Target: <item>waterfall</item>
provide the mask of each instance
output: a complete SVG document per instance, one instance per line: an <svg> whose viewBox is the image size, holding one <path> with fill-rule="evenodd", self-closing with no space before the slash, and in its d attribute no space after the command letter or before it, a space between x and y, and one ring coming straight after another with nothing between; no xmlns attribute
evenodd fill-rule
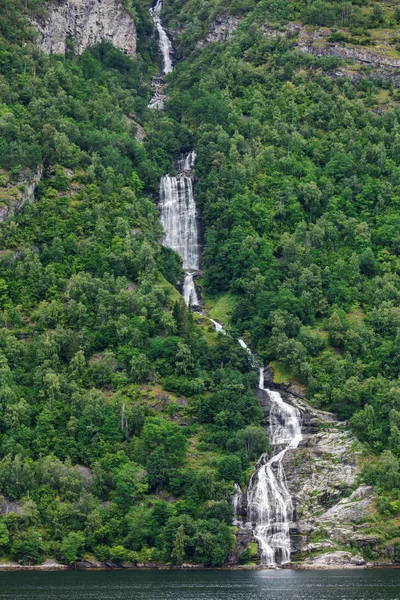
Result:
<svg viewBox="0 0 400 600"><path fill-rule="evenodd" d="M261 560L268 566L290 563L291 542L289 530L294 511L291 497L287 487L283 461L286 452L297 447L302 438L299 411L284 401L278 392L269 390L264 387L264 370L260 368L259 388L268 395L271 403L270 418L270 436L272 455L263 454L258 461L256 470L250 480L247 492L247 520L246 525L251 527L261 550ZM200 268L201 247L199 243L198 216L193 193L192 170L197 156L192 152L178 161L178 176L165 175L161 180L159 208L160 212L160 219L164 229L163 243L177 252L182 258L184 273L183 296L187 305L199 306L199 301L193 276ZM165 98L163 76L173 70L172 58L173 48L161 21L160 14L163 4L162 0L157 0L156 5L150 11L159 36L159 46L162 57L162 76L153 80L153 96L149 108L162 109ZM241 525L241 508L243 495L238 485L233 500L235 518L234 525ZM225 333L222 324L210 319L218 332ZM239 338L238 343L252 356L251 351L243 340ZM257 364L253 356L253 365Z"/></svg>
<svg viewBox="0 0 400 600"><path fill-rule="evenodd" d="M160 15L163 5L163 0L157 0L156 4L150 9L150 13L158 33L158 43L162 61L162 66L160 75L152 78L152 89L153 93L148 108L155 110L162 110L166 99L164 76L173 71L173 64L172 59L173 51L173 47L171 42L161 20Z"/></svg>
<svg viewBox="0 0 400 600"><path fill-rule="evenodd" d="M264 368L259 368L259 389L268 395L271 405L269 416L270 422L269 434L272 451L271 458L265 452L259 459L255 471L250 480L246 494L242 493L239 486L235 485L235 494L232 500L234 515L234 520L233 524L239 527L243 525L242 513L243 497L246 499L247 512L246 527L251 528L261 550L261 561L268 566L284 565L290 562L291 547L290 534L290 524L293 519L294 511L291 495L287 487L286 478L283 466L283 460L287 450L297 448L302 439L301 424L301 416L298 410L284 401L278 392L267 389L264 384ZM252 363L256 367L256 360L250 349L243 339L237 339L240 346L253 357ZM221 324L210 319L218 332L225 333Z"/></svg>
<svg viewBox="0 0 400 600"><path fill-rule="evenodd" d="M164 235L163 244L176 251L182 258L183 269L185 273L183 287L183 294L186 304L199 305L199 301L193 277L194 273L200 270L201 247L199 242L198 221L198 216L193 193L193 187L191 173L196 157L196 153L192 152L178 162L179 175L175 176L167 175L161 178L159 207L160 211L160 219L164 229Z"/></svg>
<svg viewBox="0 0 400 600"><path fill-rule="evenodd" d="M291 548L289 527L292 520L294 511L291 497L287 487L286 478L283 466L283 460L287 450L297 448L302 438L300 416L299 410L284 402L279 392L269 390L264 387L264 370L260 369L259 389L268 394L271 403L270 418L270 441L272 449L272 457L264 454L260 457L255 472L250 480L247 492L247 523L252 529L261 551L261 558L264 564L271 566L289 563Z"/></svg>
<svg viewBox="0 0 400 600"><path fill-rule="evenodd" d="M162 75L172 72L173 68L172 59L173 49L172 44L168 36L160 18L160 14L163 7L163 0L157 0L157 1L154 7L150 9L151 14L156 28L158 33L159 41L159 47L162 59Z"/></svg>
<svg viewBox="0 0 400 600"><path fill-rule="evenodd" d="M199 300L194 280L194 273L200 270L201 247L199 242L198 219L196 206L193 195L192 172L197 154L193 151L178 161L178 174L175 178L168 175L162 177L160 185L160 199L159 203L160 219L164 229L164 245L174 250L181 256L184 270L183 295L186 305L199 306ZM159 47L162 58L162 70L161 77L154 78L152 83L153 93L149 108L162 110L165 98L163 75L170 73L173 69L172 61L173 47L160 18L160 14L163 7L163 0L157 0L156 4L150 11L159 36Z"/></svg>

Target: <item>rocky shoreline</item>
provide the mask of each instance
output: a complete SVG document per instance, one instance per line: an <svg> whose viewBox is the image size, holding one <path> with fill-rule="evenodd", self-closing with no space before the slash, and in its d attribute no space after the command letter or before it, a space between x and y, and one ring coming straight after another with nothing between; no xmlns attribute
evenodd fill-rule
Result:
<svg viewBox="0 0 400 600"><path fill-rule="evenodd" d="M400 564L396 563L368 563L363 560L363 564L357 564L357 560L345 563L334 562L328 562L324 564L316 562L312 564L302 563L292 563L284 567L277 568L273 568L261 565L227 565L219 567L206 567L202 565L185 564L181 566L168 565L164 564L120 565L107 566L105 563L82 566L78 566L80 564L69 566L49 560L44 563L39 565L21 565L13 562L0 564L0 571L43 571L47 572L56 571L154 571L166 570L175 571L199 570L204 571L248 571L279 570L283 569L288 570L332 570L394 568L400 568Z"/></svg>

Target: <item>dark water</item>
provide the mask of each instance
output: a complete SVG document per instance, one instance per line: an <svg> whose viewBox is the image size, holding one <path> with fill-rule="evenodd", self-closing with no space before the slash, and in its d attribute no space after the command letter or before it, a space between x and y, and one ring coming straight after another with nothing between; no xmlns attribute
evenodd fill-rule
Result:
<svg viewBox="0 0 400 600"><path fill-rule="evenodd" d="M162 572L8 572L0 573L0 599L15 600L182 600L378 600L400 600L400 570L381 569L362 571L265 571L243 572L234 571Z"/></svg>

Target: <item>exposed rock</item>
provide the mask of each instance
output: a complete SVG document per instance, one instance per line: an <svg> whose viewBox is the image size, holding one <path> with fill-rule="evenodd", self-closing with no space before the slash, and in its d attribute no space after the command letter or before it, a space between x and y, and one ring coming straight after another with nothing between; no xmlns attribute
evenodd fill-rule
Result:
<svg viewBox="0 0 400 600"><path fill-rule="evenodd" d="M329 42L328 39L332 34L332 30L327 28L311 29L307 27L303 27L295 23L289 23L279 29L266 26L263 29L265 35L275 37L299 35L295 46L301 51L318 57L335 56L373 67L386 67L396 69L400 67L400 59L394 58L383 52L378 52L348 43L340 42ZM394 46L389 43L385 44L387 51L394 51Z"/></svg>
<svg viewBox="0 0 400 600"><path fill-rule="evenodd" d="M77 465L77 468L82 475L86 480L90 480L94 477L93 476L91 469L89 467L82 465Z"/></svg>
<svg viewBox="0 0 400 600"><path fill-rule="evenodd" d="M23 570L42 571L65 570L69 569L68 565L61 564L52 559L48 559L43 563L39 565L20 565L22 564L12 562L8 563L0 563L0 571L12 571L16 570L20 571Z"/></svg>
<svg viewBox="0 0 400 600"><path fill-rule="evenodd" d="M103 41L108 41L131 57L136 55L136 27L132 17L125 12L118 0L66 0L49 4L47 16L42 21L33 21L33 25L38 29L40 35L38 42L41 48L49 54L64 54L67 49L67 38L71 39L75 53L80 54L87 48Z"/></svg>
<svg viewBox="0 0 400 600"><path fill-rule="evenodd" d="M137 141L143 141L146 136L146 134L145 130L142 125L138 122L137 117L134 112L125 117L129 125L133 125L136 129L134 136Z"/></svg>
<svg viewBox="0 0 400 600"><path fill-rule="evenodd" d="M239 25L241 20L238 17L224 13L225 14L218 15L210 25L206 38L197 42L196 47L198 48L202 48L211 43L220 42L224 42L230 39L230 38Z"/></svg>
<svg viewBox="0 0 400 600"><path fill-rule="evenodd" d="M43 175L43 167L39 167L34 173L28 169L23 170L16 182L12 182L4 176L0 190L0 223L5 221L7 217L18 214L25 204L34 202L36 189Z"/></svg>
<svg viewBox="0 0 400 600"><path fill-rule="evenodd" d="M167 99L167 96L165 91L166 85L164 81L164 77L160 76L152 77L152 84L151 82L152 90L152 97L148 106L150 109L157 110L161 110L164 108L164 104Z"/></svg>
<svg viewBox="0 0 400 600"><path fill-rule="evenodd" d="M310 543L307 544L302 548L303 552L312 552L316 550L322 550L328 548L334 548L335 544L332 542L328 540L323 540L322 542Z"/></svg>
<svg viewBox="0 0 400 600"><path fill-rule="evenodd" d="M360 548L375 546L380 541L364 532L361 526L357 528L357 523L362 523L370 514L373 503L373 488L363 485L356 487L360 471L359 461L360 451L358 442L346 427L346 423L338 422L333 414L321 411L310 406L304 400L302 392L288 386L276 385L270 381L268 386L279 391L286 402L296 407L301 413L303 439L296 449L288 450L283 461L288 488L292 496L294 507L294 521L290 527L293 559L304 561L317 567L335 563L339 556L335 551L324 555L316 565L310 554L318 550L340 550L343 545ZM270 401L268 394L257 392L265 417L265 423L267 430L269 426ZM240 512L245 518L248 511L242 494ZM346 553L346 562L350 561L351 553Z"/></svg>
<svg viewBox="0 0 400 600"><path fill-rule="evenodd" d="M235 533L236 540L236 544L234 548L226 561L228 565L237 565L239 562L241 553L247 548L250 543L254 542L253 532L250 528L246 527L240 527Z"/></svg>
<svg viewBox="0 0 400 600"><path fill-rule="evenodd" d="M21 513L21 503L18 501L12 501L2 497L0 503L0 514L7 515L10 513L14 513L19 514Z"/></svg>
<svg viewBox="0 0 400 600"><path fill-rule="evenodd" d="M78 560L74 563L74 567L79 570L94 569L99 568L102 566L99 562L95 560L81 559L76 559Z"/></svg>
<svg viewBox="0 0 400 600"><path fill-rule="evenodd" d="M337 551L335 552L325 553L312 558L307 559L302 566L305 568L344 568L365 567L367 562L360 556L353 556L350 552L342 551Z"/></svg>
<svg viewBox="0 0 400 600"><path fill-rule="evenodd" d="M310 32L304 28L299 30L299 39L297 45L300 51L317 56L335 56L374 67L383 67L381 66L396 68L400 68L400 60L386 55L385 54L350 44L341 42L328 42L327 38L332 34L331 30L325 28ZM393 50L393 47L388 44L387 48Z"/></svg>
<svg viewBox="0 0 400 600"><path fill-rule="evenodd" d="M329 531L328 534L331 539L337 542L343 543L346 539L347 540L351 538L353 534L353 530L349 528L341 528L335 527L335 528Z"/></svg>

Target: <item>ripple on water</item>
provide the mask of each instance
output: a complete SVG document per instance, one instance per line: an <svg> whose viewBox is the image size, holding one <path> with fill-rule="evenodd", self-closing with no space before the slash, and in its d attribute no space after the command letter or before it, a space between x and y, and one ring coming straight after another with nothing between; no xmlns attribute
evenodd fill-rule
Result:
<svg viewBox="0 0 400 600"><path fill-rule="evenodd" d="M266 600L400 600L400 570L392 569L368 570L297 571L289 570L263 571L160 571L98 572L0 572L0 600Z"/></svg>

